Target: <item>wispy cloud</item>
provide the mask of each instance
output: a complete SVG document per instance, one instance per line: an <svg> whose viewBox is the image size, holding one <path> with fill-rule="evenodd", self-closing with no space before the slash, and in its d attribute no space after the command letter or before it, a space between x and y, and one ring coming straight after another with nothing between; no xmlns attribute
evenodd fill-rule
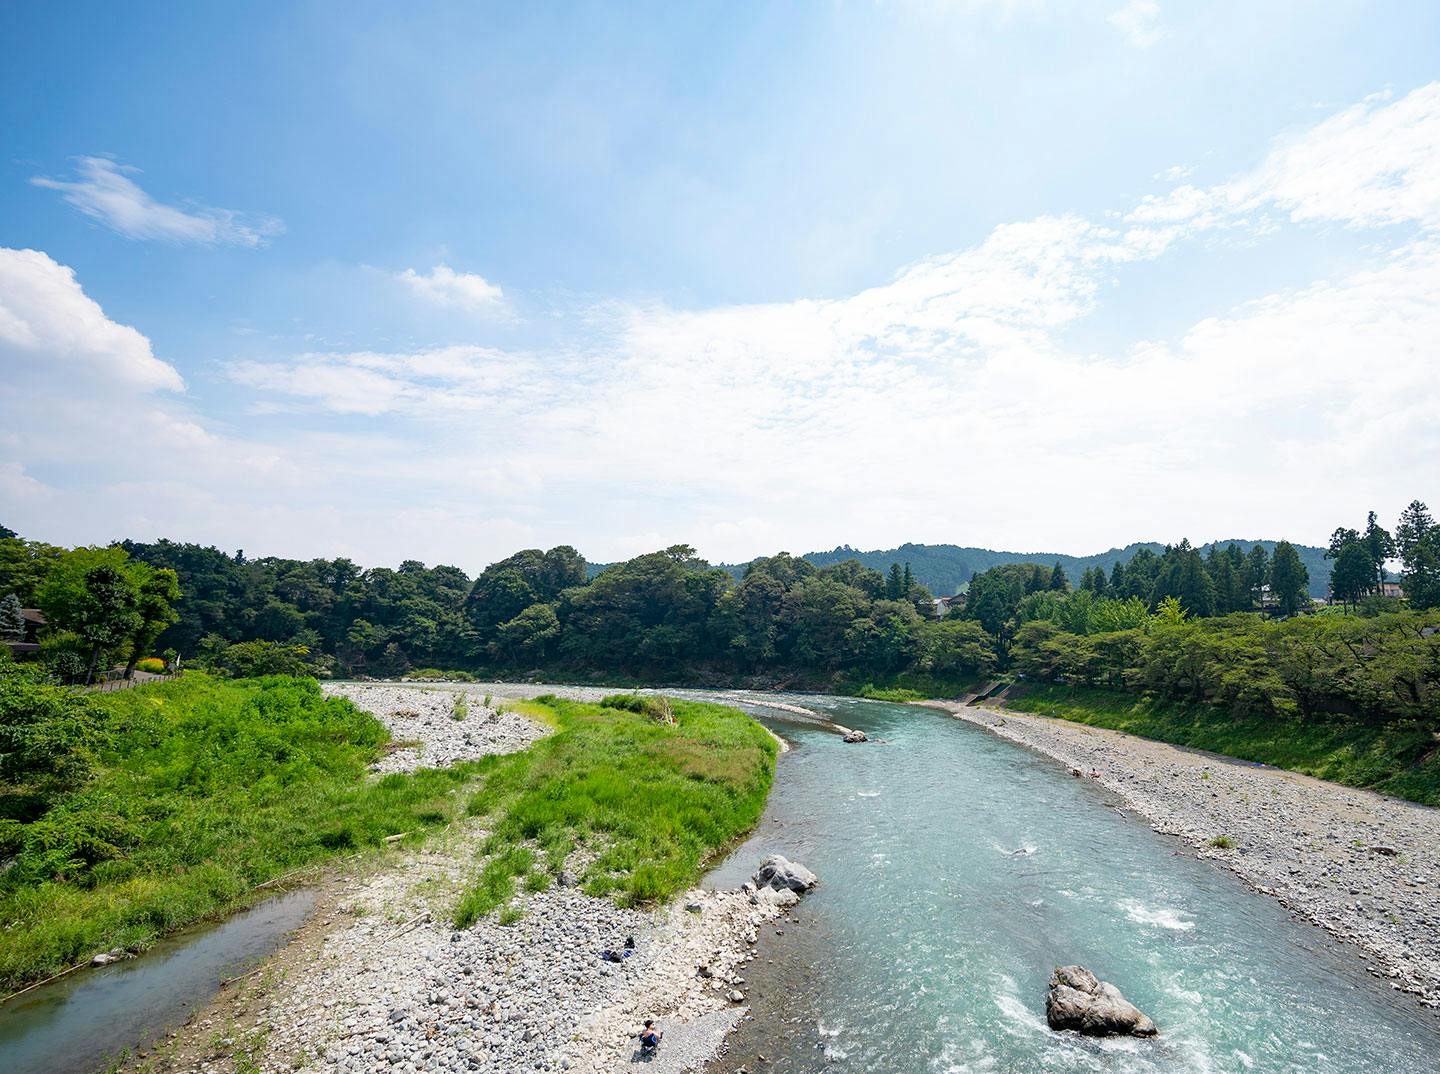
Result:
<svg viewBox="0 0 1440 1074"><path fill-rule="evenodd" d="M1137 48L1145 49L1154 46L1164 35L1158 26L1160 8L1156 0L1130 0L1125 5L1107 16L1107 21L1121 33L1129 44Z"/></svg>
<svg viewBox="0 0 1440 1074"><path fill-rule="evenodd" d="M1240 531L1318 539L1332 526L1337 502L1395 509L1433 484L1432 460L1440 455L1440 380L1434 376L1434 342L1440 330L1440 84L1395 99L1371 99L1277 140L1255 166L1213 186L1188 185L1138 203L1116 223L1068 213L1002 225L974 246L915 261L878 286L835 298L683 309L660 303L613 302L572 311L570 348L525 352L466 345L313 353L235 363L227 373L281 415L224 442L176 405L99 406L74 415L71 380L30 343L6 353L52 380L0 414L34 463L73 458L81 428L92 458L108 459L100 444L132 444L136 457L185 459L184 496L148 507L152 530L263 544L269 532L304 532L299 554L343 551L374 563L426 551L473 567L522 543L573 541L599 559L686 539L716 558L853 543L885 545L905 537L1086 550L1137 537L1224 537ZM1079 328L1150 264L1211 255L1233 235L1252 243L1273 230L1314 231L1317 225L1365 231L1349 263L1327 260L1325 279L1266 289L1193 315L1161 336L1078 345ZM0 334L40 323L34 299L2 306ZM120 366L149 353L123 332L103 337ZM83 510L131 518L107 485ZM50 261L36 276L79 293L72 275Z"/></svg>
<svg viewBox="0 0 1440 1074"><path fill-rule="evenodd" d="M422 299L443 306L460 308L472 311L498 311L503 309L504 297L500 287L473 273L458 273L445 264L440 262L427 274L419 273L409 267L396 277Z"/></svg>
<svg viewBox="0 0 1440 1074"><path fill-rule="evenodd" d="M132 239L153 239L173 242L253 247L264 246L270 238L284 230L279 218L191 204L183 208L156 201L130 177L140 171L103 157L85 156L77 159L75 178L59 179L38 176L31 179L33 185L61 192L65 201L120 234Z"/></svg>

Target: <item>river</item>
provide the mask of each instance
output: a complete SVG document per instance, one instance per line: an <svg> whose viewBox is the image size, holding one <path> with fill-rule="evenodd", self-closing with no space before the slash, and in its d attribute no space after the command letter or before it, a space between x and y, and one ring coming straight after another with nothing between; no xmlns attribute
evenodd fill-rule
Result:
<svg viewBox="0 0 1440 1074"><path fill-rule="evenodd" d="M760 828L706 882L715 887L739 885L765 853L778 850L816 870L823 882L778 930L768 930L747 982L756 1018L742 1023L717 1071L838 1074L1438 1074L1438 1021L1366 974L1358 956L1170 838L1156 834L1109 792L1020 747L937 712L884 703L799 695L774 699L816 711L879 741L847 746L825 724L709 691L680 694L742 705L791 742ZM220 978L237 973L274 948L304 915L309 896L298 894L165 941L140 959L73 975L0 1007L0 1070L7 1074L86 1074L116 1051L151 1039L208 1000ZM1043 1015L1044 989L1054 965L1079 961L1117 985L1161 1026L1159 1039L1098 1042L1047 1030Z"/></svg>
<svg viewBox="0 0 1440 1074"><path fill-rule="evenodd" d="M1360 957L1167 836L1156 834L1109 792L1022 748L942 714L905 706L796 695L782 698L863 730L878 743L846 745L832 732L773 710L745 706L792 743L761 827L709 880L715 887L740 883L764 853L778 850L816 870L823 881L778 936L768 935L748 977L757 1018L742 1025L718 1071L835 1072L883 1071L898 1074L1232 1074L1427 1074L1440 1070L1440 1023L1365 973ZM1096 1041L1049 1031L1042 1010L1052 968L1079 962L1116 984L1161 1026L1159 1039Z"/></svg>

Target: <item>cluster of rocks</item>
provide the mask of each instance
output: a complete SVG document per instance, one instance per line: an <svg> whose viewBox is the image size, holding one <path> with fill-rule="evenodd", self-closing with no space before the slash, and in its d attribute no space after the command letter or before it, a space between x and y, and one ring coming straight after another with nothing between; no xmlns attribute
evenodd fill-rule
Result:
<svg viewBox="0 0 1440 1074"><path fill-rule="evenodd" d="M340 683L325 683L322 688L330 696L343 697L379 718L389 729L395 743L417 743L392 750L371 766L378 773L409 772L421 767L445 767L460 761L523 750L547 732L542 727L518 714L486 705L479 691L458 691L405 686ZM463 717L457 719L457 697L464 696Z"/></svg>
<svg viewBox="0 0 1440 1074"><path fill-rule="evenodd" d="M1128 1035L1153 1038L1158 1032L1154 1022L1126 999L1115 985L1100 980L1086 968L1076 965L1057 968L1052 976L1046 1001L1047 1024L1054 1030L1073 1030L1089 1036Z"/></svg>
<svg viewBox="0 0 1440 1074"><path fill-rule="evenodd" d="M564 886L519 897L520 919L503 925L494 913L462 931L447 925L442 909L465 869L470 844L415 855L395 867L353 881L334 894L309 950L293 955L288 976L263 998L252 1028L268 1036L260 1068L267 1074L298 1070L319 1074L450 1072L454 1074L499 1074L525 1070L606 1074L629 1064L643 1019L659 1019L667 1035L651 1072L697 1068L720 1048L726 1033L744 1012L745 964L753 958L761 924L780 915L783 903L757 892L790 895L814 886L814 874L779 857L767 859L747 891L694 892L659 910L628 909Z"/></svg>
<svg viewBox="0 0 1440 1074"><path fill-rule="evenodd" d="M951 712L1089 774L1120 795L1158 831L1185 839L1204 857L1215 859L1261 892L1278 898L1293 914L1364 950L1371 972L1430 1008L1440 1008L1440 810L1305 777L1273 768L1224 759L1110 731L1003 710L945 706Z"/></svg>

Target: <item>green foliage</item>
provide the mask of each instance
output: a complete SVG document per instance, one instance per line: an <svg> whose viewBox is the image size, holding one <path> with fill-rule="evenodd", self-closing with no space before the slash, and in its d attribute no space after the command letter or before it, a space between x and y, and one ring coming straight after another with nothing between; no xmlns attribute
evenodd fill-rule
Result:
<svg viewBox="0 0 1440 1074"><path fill-rule="evenodd" d="M707 860L752 827L760 816L773 774L777 747L768 732L740 712L716 705L668 700L675 724L660 723L644 709L655 698L619 695L606 707L544 697L540 705L557 731L520 754L486 757L479 765L481 787L468 806L492 830L487 863L462 896L455 915L460 925L502 905L513 895L516 879L535 867L532 851L543 850L549 870L557 871L574 849L583 846L595 856L581 878L587 893L616 896L627 905L663 898L693 883Z"/></svg>
<svg viewBox="0 0 1440 1074"><path fill-rule="evenodd" d="M1440 609L1440 525L1435 522L1424 503L1414 500L1402 513L1395 535L1395 546L1403 566L1401 578L1411 606L1417 609Z"/></svg>
<svg viewBox="0 0 1440 1074"><path fill-rule="evenodd" d="M90 698L50 685L38 666L13 664L6 653L0 660L0 859L15 854L26 824L42 816L56 796L83 783L92 769L98 711Z"/></svg>
<svg viewBox="0 0 1440 1074"><path fill-rule="evenodd" d="M1213 702L1235 715L1296 716L1309 720L1332 715L1370 724L1402 723L1440 728L1440 632L1440 615L1403 612L1368 617L1310 616L1271 621L1250 613L1201 620L1185 618L1176 599L1142 629L1079 636L1046 619L1027 623L1017 632L1010 654L1014 669L1033 681L1105 686L1147 692L1166 699Z"/></svg>
<svg viewBox="0 0 1440 1074"><path fill-rule="evenodd" d="M1440 805L1440 755L1429 727L1412 723L1362 724L1344 720L1315 720L1257 715L1239 717L1220 705L1140 697L1103 690L1050 686L1006 702L1011 708L1127 732L1163 741L1281 767L1352 786L1365 787L1431 805Z"/></svg>
<svg viewBox="0 0 1440 1074"><path fill-rule="evenodd" d="M5 735L0 771L8 817L26 821L3 828L13 864L0 875L0 985L13 986L45 975L103 948L144 946L163 933L242 901L256 884L329 856L382 845L386 835L444 824L454 813L453 795L469 776L469 766L367 780L368 769L386 735L383 724L340 699L326 699L313 680L277 677L229 682L193 672L178 680L105 695L78 695L14 672L0 677L0 734Z"/></svg>
<svg viewBox="0 0 1440 1074"><path fill-rule="evenodd" d="M1300 555L1289 541L1281 541L1274 548L1274 555L1270 561L1270 592L1281 615L1292 615L1309 605L1308 587L1311 575L1300 560Z"/></svg>
<svg viewBox="0 0 1440 1074"><path fill-rule="evenodd" d="M42 542L25 540L13 536L0 536L0 593L14 594L22 607L38 607L37 596L42 583L64 554L64 549Z"/></svg>
<svg viewBox="0 0 1440 1074"><path fill-rule="evenodd" d="M253 641L230 644L213 634L202 642L199 660L202 666L213 672L238 678L251 678L272 675L300 676L313 674L316 669L309 663L309 650L304 646L265 641Z"/></svg>
<svg viewBox="0 0 1440 1074"><path fill-rule="evenodd" d="M154 674L160 674L165 672L166 668L166 662L160 658L154 657L138 659L135 663L136 670L142 671Z"/></svg>

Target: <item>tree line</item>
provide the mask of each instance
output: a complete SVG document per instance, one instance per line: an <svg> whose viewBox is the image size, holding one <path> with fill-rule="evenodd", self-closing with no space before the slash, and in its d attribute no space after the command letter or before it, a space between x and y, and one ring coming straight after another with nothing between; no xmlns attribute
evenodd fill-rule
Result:
<svg viewBox="0 0 1440 1074"><path fill-rule="evenodd" d="M405 561L397 568L363 568L347 559L253 558L191 543L125 541L103 549L62 549L10 535L0 537L0 593L45 611L51 623L41 656L72 679L106 661L133 661L159 650L239 676L273 671L394 677L418 669L496 673L607 674L702 682L746 680L814 687L926 677L931 683L971 681L1003 672L1136 689L1161 689L1153 639L1185 637L1214 650L1218 636L1252 648L1215 657L1219 666L1242 668L1260 638L1340 628L1314 622L1306 569L1291 544L1213 547L1204 555L1184 539L1156 554L1145 547L1110 571L1091 567L1073 584L1060 564L1010 563L977 574L944 618L904 563L883 572L850 559L822 566L784 553L753 561L738 581L682 544L609 566L591 579L584 559L572 546L524 550L489 566L474 580L458 568ZM1362 619L1397 613L1405 623L1440 603L1440 528L1418 500L1407 508L1391 536L1371 516L1364 530L1337 529L1332 541L1337 597ZM1409 608L1382 595L1391 558L1399 558ZM1204 676L1183 678L1183 689L1207 698L1230 700Z"/></svg>

